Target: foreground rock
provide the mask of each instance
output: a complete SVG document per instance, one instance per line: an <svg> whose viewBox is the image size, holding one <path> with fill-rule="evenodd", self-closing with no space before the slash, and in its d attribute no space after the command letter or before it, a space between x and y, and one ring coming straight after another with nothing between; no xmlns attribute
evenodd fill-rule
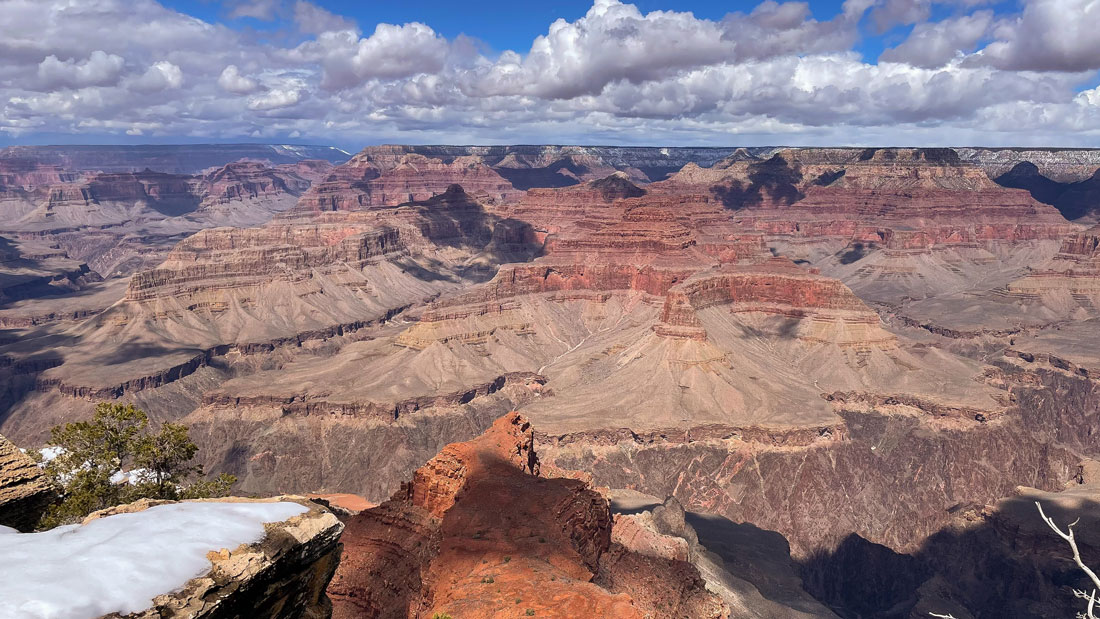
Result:
<svg viewBox="0 0 1100 619"><path fill-rule="evenodd" d="M564 617L630 617L659 616L726 617L729 611L719 598L707 592L697 570L682 559L640 555L612 542L612 522L607 499L581 479L543 476L534 448L532 429L517 412L498 419L484 435L470 442L451 444L421 469L390 500L351 519L344 540L347 553L329 590L334 602L334 617L429 617L442 612L457 617L559 616Z"/></svg>
<svg viewBox="0 0 1100 619"><path fill-rule="evenodd" d="M294 499L308 508L306 512L282 522L265 524L265 537L255 544L243 544L235 549L223 549L207 554L212 566L207 573L191 580L180 590L156 597L150 609L124 616L150 619L164 617L207 619L238 617L254 617L318 619L331 616L331 604L324 592L339 562L342 547L339 541L344 527L330 511L315 503ZM162 502L143 501L92 515L85 523L96 518L145 509Z"/></svg>
<svg viewBox="0 0 1100 619"><path fill-rule="evenodd" d="M56 498L56 493L45 476L32 460L20 451L17 447L0 435L0 526L11 527L21 531L27 531L33 528L47 507Z"/></svg>

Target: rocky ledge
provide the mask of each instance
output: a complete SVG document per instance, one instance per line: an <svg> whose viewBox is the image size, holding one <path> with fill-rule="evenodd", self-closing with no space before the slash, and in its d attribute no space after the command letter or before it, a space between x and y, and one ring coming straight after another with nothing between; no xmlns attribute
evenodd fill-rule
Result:
<svg viewBox="0 0 1100 619"><path fill-rule="evenodd" d="M27 531L33 528L45 510L55 497L55 492L50 483L33 461L4 437L0 435L0 526L11 527L21 531Z"/></svg>
<svg viewBox="0 0 1100 619"><path fill-rule="evenodd" d="M214 619L248 617L265 617L275 619L319 619L331 616L331 604L324 591L341 559L340 537L344 527L334 514L320 504L301 497L279 497L261 500L229 498L212 500L208 502L297 502L308 510L284 521L264 524L265 535L259 542L208 553L210 568L208 572L189 581L181 589L155 597L152 606L142 611L125 615L113 613L104 618L149 619L167 617L179 619ZM171 502L143 500L135 503L94 513L84 521L85 525L94 520L120 514L138 512Z"/></svg>

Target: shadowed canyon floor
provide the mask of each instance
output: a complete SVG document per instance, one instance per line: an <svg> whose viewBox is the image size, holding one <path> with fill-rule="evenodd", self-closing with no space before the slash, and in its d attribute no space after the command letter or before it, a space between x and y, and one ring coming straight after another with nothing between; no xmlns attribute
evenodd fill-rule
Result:
<svg viewBox="0 0 1100 619"><path fill-rule="evenodd" d="M98 168L75 156L14 150L0 160L0 294L0 432L24 447L41 445L52 425L88 415L98 399L133 401L159 420L184 420L191 428L207 470L237 474L242 493L358 494L387 513L420 508L412 518L436 544L441 522L491 517L425 505L393 493L445 445L477 436L508 411L519 410L538 431L539 455L546 469L583 470L599 485L659 498L628 524L636 536L743 598L716 593L729 608L783 606L770 616L911 616L943 608L959 617L1035 616L1071 610L1073 575L1036 531L1014 550L1011 541L1029 514L1005 511L1007 497L1086 490L1088 461L1100 457L1100 329L1100 236L1089 186L1100 168L1099 151L996 149L663 149L592 147L379 147L334 163L304 151L293 161L250 154L197 169L124 167L108 156ZM658 603L639 598L649 560L605 548L601 557L537 558L532 574L549 564L603 590L599 608ZM580 496L565 480L514 478L472 447L469 456L493 482L472 484L488 495L532 483ZM438 593L416 601L417 613L462 607L477 584L437 581ZM733 548L744 545L763 562L773 550L785 558L755 581ZM694 530L654 524L681 506ZM995 588L982 568L993 563L1007 575ZM605 558L631 575L601 572Z"/></svg>

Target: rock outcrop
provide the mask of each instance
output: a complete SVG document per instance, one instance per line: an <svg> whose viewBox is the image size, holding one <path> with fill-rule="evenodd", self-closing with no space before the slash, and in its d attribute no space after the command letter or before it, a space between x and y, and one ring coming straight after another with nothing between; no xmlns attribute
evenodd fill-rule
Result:
<svg viewBox="0 0 1100 619"><path fill-rule="evenodd" d="M0 525L26 531L33 529L46 509L57 497L55 489L35 463L4 437L0 435Z"/></svg>
<svg viewBox="0 0 1100 619"><path fill-rule="evenodd" d="M612 542L628 551L620 556L632 554L675 563L685 562L695 567L706 582L706 589L718 596L730 607L732 617L768 619L788 618L837 617L832 612L802 589L801 578L782 537L773 532L760 530L750 525L738 525L716 515L687 513L676 498L671 497L662 502L652 497L632 491L612 490L612 506L615 511ZM659 590L664 584L656 584L651 590Z"/></svg>
<svg viewBox="0 0 1100 619"><path fill-rule="evenodd" d="M611 544L612 523L607 499L574 474L541 469L535 450L531 428L522 416L510 412L475 441L450 445L421 469L388 502L350 518L344 539L345 557L329 589L336 617L430 617L437 613L455 616L502 617L520 615L643 617L666 613L678 616L721 617L729 615L719 598L707 593L697 571L687 562L640 556Z"/></svg>
<svg viewBox="0 0 1100 619"><path fill-rule="evenodd" d="M146 610L124 615L106 615L111 619L151 619L169 616L190 619L227 619L239 617L270 617L274 619L325 619L331 616L332 607L325 591L341 559L342 546L340 540L344 525L329 511L320 505L299 497L278 497L267 501L297 501L309 508L307 512L282 522L265 524L265 538L255 543L208 553L211 568L205 573L188 581L182 588L156 597L152 606ZM95 513L84 522L117 514L137 512L166 502L145 500ZM219 502L234 501L256 501L252 499L214 499Z"/></svg>
<svg viewBox="0 0 1100 619"><path fill-rule="evenodd" d="M367 149L355 156L347 163L334 170L323 182L319 183L304 196L297 208L301 211L349 211L381 206L394 206L407 202L427 200L443 193L452 185L459 185L468 193L490 204L507 201L520 195L510 183L475 157L459 157L448 163L416 154L407 154L397 157L391 153L379 153L374 149Z"/></svg>

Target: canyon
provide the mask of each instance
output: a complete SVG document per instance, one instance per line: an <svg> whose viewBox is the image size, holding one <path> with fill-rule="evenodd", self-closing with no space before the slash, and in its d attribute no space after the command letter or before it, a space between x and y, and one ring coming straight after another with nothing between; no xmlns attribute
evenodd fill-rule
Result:
<svg viewBox="0 0 1100 619"><path fill-rule="evenodd" d="M1100 448L1100 231L1094 187L1100 151L948 148L651 148L558 146L389 146L340 157L321 148L265 147L124 152L12 147L0 156L0 432L22 447L38 448L55 424L87 417L98 400L133 402L159 421L181 421L191 428L205 470L236 474L240 494L355 494L378 506L347 519L345 558L330 588L336 616L461 616L535 610L545 594L577 612L615 615L907 617L949 612L956 617L1047 616L1074 612L1069 586L1085 586L1028 501L1044 500L1062 523L1097 512ZM1083 553L1096 565L1100 540L1083 535ZM381 573L394 574L377 590L363 584ZM501 496L526 494L529 502L502 503Z"/></svg>

